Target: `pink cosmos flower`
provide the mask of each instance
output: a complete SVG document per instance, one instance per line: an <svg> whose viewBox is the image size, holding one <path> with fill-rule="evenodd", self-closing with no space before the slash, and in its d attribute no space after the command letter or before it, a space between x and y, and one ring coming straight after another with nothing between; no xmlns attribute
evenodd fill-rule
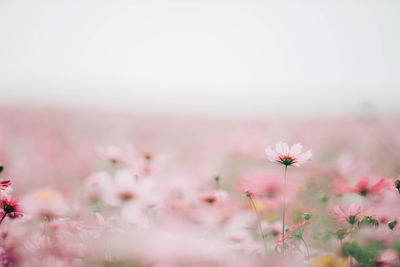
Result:
<svg viewBox="0 0 400 267"><path fill-rule="evenodd" d="M0 203L0 205L3 210L1 213L1 217L8 215L11 218L16 218L22 216L22 213L19 206L17 197L15 197L9 200L7 199L2 199Z"/></svg>
<svg viewBox="0 0 400 267"><path fill-rule="evenodd" d="M0 182L0 190L4 190L10 186L11 186L11 181L9 180L4 180Z"/></svg>
<svg viewBox="0 0 400 267"><path fill-rule="evenodd" d="M87 199L94 203L95 203L99 200L104 200L105 196L112 186L113 182L111 175L109 173L102 171L101 171L90 175L85 182L83 186L84 194Z"/></svg>
<svg viewBox="0 0 400 267"><path fill-rule="evenodd" d="M359 194L363 196L366 196L370 194L377 195L378 195L385 189L389 186L389 185L385 178L383 177L377 182L375 184L371 184L370 177L366 176L362 176L355 185L354 187L350 187L344 184L338 183L336 186L335 192L340 194L347 193L354 193Z"/></svg>
<svg viewBox="0 0 400 267"><path fill-rule="evenodd" d="M273 162L278 162L286 166L294 166L298 167L303 164L310 160L312 156L311 150L305 151L307 152L302 153L302 144L295 144L289 149L288 143L281 142L276 145L275 151L269 147L266 148L265 152L269 160Z"/></svg>
<svg viewBox="0 0 400 267"><path fill-rule="evenodd" d="M369 208L362 209L360 205L356 203L354 203L349 206L348 210L343 209L341 206L337 205L334 206L332 211L330 212L330 216L336 219L339 223L344 224L344 225L348 223L352 225L353 225L361 220L362 220L363 216L367 214L371 211L372 207L367 207Z"/></svg>
<svg viewBox="0 0 400 267"><path fill-rule="evenodd" d="M130 170L126 169L119 169L116 173L112 184L107 193L108 194L105 200L108 204L116 206L120 205L127 202L135 200L137 198L137 194L136 190L137 186L137 182L135 180L134 174Z"/></svg>
<svg viewBox="0 0 400 267"><path fill-rule="evenodd" d="M243 178L239 181L238 186L239 191L245 194L249 193L252 197L256 198L261 199L266 202L269 206L276 207L280 206L282 202L282 196L286 197L290 200L296 193L296 188L291 184L285 184L282 178L281 180L279 175L267 172L261 169L253 169L245 174Z"/></svg>
<svg viewBox="0 0 400 267"><path fill-rule="evenodd" d="M12 193L11 181L9 180L4 180L0 182L0 199L8 199L10 196L11 191Z"/></svg>
<svg viewBox="0 0 400 267"><path fill-rule="evenodd" d="M27 217L37 219L53 219L67 215L71 207L70 202L65 195L58 191L48 188L46 188L38 191L35 191L23 198L22 203Z"/></svg>
<svg viewBox="0 0 400 267"><path fill-rule="evenodd" d="M105 159L115 164L118 163L126 163L130 161L133 157L134 151L132 147L128 146L127 146L125 150L122 149L114 145L109 145L105 147L99 147L96 149L96 153L99 158Z"/></svg>
<svg viewBox="0 0 400 267"><path fill-rule="evenodd" d="M228 196L227 192L222 190L208 190L210 191L206 191L199 193L199 199L204 202L210 204L216 204L224 201L227 200Z"/></svg>
<svg viewBox="0 0 400 267"><path fill-rule="evenodd" d="M290 227L288 231L285 234L285 242L288 242L292 240L295 236L297 231L303 231L305 227L311 223L311 221L309 220L303 220L302 222L294 225ZM281 244L282 242L282 237L280 237L278 241L278 244Z"/></svg>

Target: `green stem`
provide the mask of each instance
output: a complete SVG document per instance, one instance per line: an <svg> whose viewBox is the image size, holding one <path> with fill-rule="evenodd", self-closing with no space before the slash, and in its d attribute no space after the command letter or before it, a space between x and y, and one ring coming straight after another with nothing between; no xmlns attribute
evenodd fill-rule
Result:
<svg viewBox="0 0 400 267"><path fill-rule="evenodd" d="M262 229L261 222L261 218L258 212L255 204L252 198L252 196L248 196L250 200L252 206L255 211L260 234L263 240L265 250L266 254L268 252L267 247L267 246L264 234Z"/></svg>
<svg viewBox="0 0 400 267"><path fill-rule="evenodd" d="M7 214L5 211L0 221L0 225L2 223Z"/></svg>
<svg viewBox="0 0 400 267"><path fill-rule="evenodd" d="M285 239L284 241L285 235L285 216L286 202L286 198L284 193L283 198L283 206L282 223L282 245L283 255L285 255ZM287 166L285 166L284 181L284 190L286 190L286 182L287 170Z"/></svg>
<svg viewBox="0 0 400 267"><path fill-rule="evenodd" d="M301 239L305 246L307 251L307 258L309 261L310 257L309 250L308 246L303 237L301 237Z"/></svg>

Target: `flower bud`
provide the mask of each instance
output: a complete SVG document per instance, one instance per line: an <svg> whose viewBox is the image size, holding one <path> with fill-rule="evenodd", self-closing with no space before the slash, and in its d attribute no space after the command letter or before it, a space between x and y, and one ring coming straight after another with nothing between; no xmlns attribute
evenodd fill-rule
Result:
<svg viewBox="0 0 400 267"><path fill-rule="evenodd" d="M400 179L396 179L394 183L395 188L399 191L400 194Z"/></svg>
<svg viewBox="0 0 400 267"><path fill-rule="evenodd" d="M388 223L388 227L392 230L396 227L397 223L397 220L394 220Z"/></svg>
<svg viewBox="0 0 400 267"><path fill-rule="evenodd" d="M372 226L376 228L379 226L379 222L375 219L370 216L364 216L364 218L357 224L360 226Z"/></svg>
<svg viewBox="0 0 400 267"><path fill-rule="evenodd" d="M312 216L310 214L306 213L303 214L303 219L308 221L309 220L310 220Z"/></svg>
<svg viewBox="0 0 400 267"><path fill-rule="evenodd" d="M347 233L348 232L344 229L340 229L335 232L336 236L336 237L338 240L342 240L346 237Z"/></svg>

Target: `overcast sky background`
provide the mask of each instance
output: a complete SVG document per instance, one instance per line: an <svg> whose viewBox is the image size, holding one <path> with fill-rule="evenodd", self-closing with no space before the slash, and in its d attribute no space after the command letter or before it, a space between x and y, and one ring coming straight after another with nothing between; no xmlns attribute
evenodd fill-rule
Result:
<svg viewBox="0 0 400 267"><path fill-rule="evenodd" d="M161 112L236 115L291 114L347 114L356 112L366 103L372 104L378 112L400 114L400 0L355 0L256 1L252 0L232 1L208 0L199 1L147 0L69 0L65 1L51 0L0 0L0 104L25 104L113 107L153 113Z"/></svg>

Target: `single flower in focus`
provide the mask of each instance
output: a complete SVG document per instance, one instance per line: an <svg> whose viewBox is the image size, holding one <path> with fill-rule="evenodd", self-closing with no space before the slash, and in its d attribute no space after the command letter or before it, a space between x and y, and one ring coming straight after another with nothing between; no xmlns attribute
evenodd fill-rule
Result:
<svg viewBox="0 0 400 267"><path fill-rule="evenodd" d="M347 224L353 225L362 220L364 215L369 214L367 213L371 211L372 207L369 207L365 209L362 209L360 205L356 203L352 203L347 210L343 209L341 206L337 205L334 206L332 211L330 213L331 217L335 218L339 223L343 224Z"/></svg>
<svg viewBox="0 0 400 267"><path fill-rule="evenodd" d="M15 197L11 199L10 200L6 199L1 200L0 205L3 210L1 215L4 216L8 215L10 218L14 218L22 216L22 213L19 206L17 197Z"/></svg>
<svg viewBox="0 0 400 267"><path fill-rule="evenodd" d="M269 160L273 162L278 162L286 166L294 166L298 167L303 164L310 160L312 156L311 150L302 153L302 144L294 144L290 149L287 143L281 142L276 144L275 151L269 147L266 148L265 152Z"/></svg>
<svg viewBox="0 0 400 267"><path fill-rule="evenodd" d="M389 186L389 185L385 178L383 177L378 181L374 184L371 183L370 177L366 176L362 176L355 185L354 187L350 187L344 184L340 183L336 184L335 192L340 194L347 193L352 193L359 194L363 196L366 196L371 194L374 195L378 195L385 189Z"/></svg>

